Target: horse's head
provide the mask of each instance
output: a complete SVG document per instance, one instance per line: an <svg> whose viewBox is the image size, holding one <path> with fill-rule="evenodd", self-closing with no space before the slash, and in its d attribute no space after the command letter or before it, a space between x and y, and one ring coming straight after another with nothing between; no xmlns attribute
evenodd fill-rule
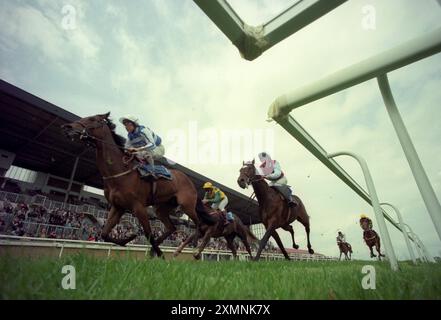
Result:
<svg viewBox="0 0 441 320"><path fill-rule="evenodd" d="M111 130L113 130L115 126L108 118L111 112L107 112L109 113L83 118L74 122L63 125L61 127L67 137L73 140L78 137L80 141L87 143L85 144L91 145L94 141L98 139L103 140L105 133L103 129L107 126Z"/></svg>
<svg viewBox="0 0 441 320"><path fill-rule="evenodd" d="M261 177L257 172L255 165L255 161L253 158L253 161L247 163L243 162L243 165L239 172L240 172L240 174L237 180L238 185L243 189L247 187L253 182L259 180Z"/></svg>

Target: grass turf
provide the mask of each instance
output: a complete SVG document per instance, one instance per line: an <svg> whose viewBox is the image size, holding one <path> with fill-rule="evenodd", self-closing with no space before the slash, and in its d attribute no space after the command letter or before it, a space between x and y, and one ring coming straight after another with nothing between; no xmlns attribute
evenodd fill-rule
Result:
<svg viewBox="0 0 441 320"><path fill-rule="evenodd" d="M142 261L131 259L101 259L80 254L59 259L51 258L30 259L3 256L0 262L0 299L201 299L395 299L441 299L441 264L427 264L414 266L409 263L400 263L400 271L396 272L391 271L388 263L354 261L350 262L288 262L284 261L254 262L225 261L221 262L179 261L154 259ZM61 284L62 278L66 275L61 272L63 265L73 265L76 271L76 290L63 290ZM363 265L374 265L376 272L376 290L364 290L361 284L362 278L366 275L361 272Z"/></svg>

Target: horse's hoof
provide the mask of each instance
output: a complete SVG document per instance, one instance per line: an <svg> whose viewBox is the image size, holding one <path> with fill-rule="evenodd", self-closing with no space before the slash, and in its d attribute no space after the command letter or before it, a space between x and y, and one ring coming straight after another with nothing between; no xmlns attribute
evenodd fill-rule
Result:
<svg viewBox="0 0 441 320"><path fill-rule="evenodd" d="M314 250L311 248L309 248L308 251L310 254L314 254Z"/></svg>
<svg viewBox="0 0 441 320"><path fill-rule="evenodd" d="M300 247L297 245L293 245L294 250L295 249L298 249Z"/></svg>
<svg viewBox="0 0 441 320"><path fill-rule="evenodd" d="M199 260L201 259L201 254L195 254L193 255L194 259Z"/></svg>
<svg viewBox="0 0 441 320"><path fill-rule="evenodd" d="M155 250L152 248L151 247L149 254L151 258L155 257Z"/></svg>

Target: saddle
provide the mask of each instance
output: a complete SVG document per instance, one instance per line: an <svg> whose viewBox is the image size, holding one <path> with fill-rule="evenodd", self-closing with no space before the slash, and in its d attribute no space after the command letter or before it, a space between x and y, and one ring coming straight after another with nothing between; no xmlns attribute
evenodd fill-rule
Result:
<svg viewBox="0 0 441 320"><path fill-rule="evenodd" d="M157 178L161 178L169 180L173 180L172 176L170 172L165 166L161 165L156 165L156 163L153 167L149 164L145 163L140 163L137 167L137 169L142 179L143 178L147 178L152 176L156 176Z"/></svg>
<svg viewBox="0 0 441 320"><path fill-rule="evenodd" d="M280 194L283 198L283 199L288 200L290 195L291 191L288 186L271 186L271 188L272 188Z"/></svg>

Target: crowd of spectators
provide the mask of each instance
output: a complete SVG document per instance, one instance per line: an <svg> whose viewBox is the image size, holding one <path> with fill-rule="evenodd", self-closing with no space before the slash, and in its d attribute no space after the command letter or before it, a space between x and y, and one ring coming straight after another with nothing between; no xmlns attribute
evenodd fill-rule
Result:
<svg viewBox="0 0 441 320"><path fill-rule="evenodd" d="M95 241L101 241L99 222L88 214L75 212L63 209L54 209L48 210L44 206L26 203L12 203L6 200L0 201L0 233L10 235L31 237L52 238ZM111 235L113 238L120 239L126 238L135 233L139 235L131 243L138 244L147 244L142 229L138 223L131 223L127 221L118 225L112 230ZM172 246L177 246L190 236L193 231L189 226L183 226L179 230L172 234L165 240L163 245ZM207 249L224 250L229 250L224 238L212 238L206 247ZM154 237L156 238L164 234L163 225L155 222L152 227ZM242 242L237 239L235 243L238 251L246 251ZM278 249L273 246L269 241L264 251L277 252ZM193 247L192 242L187 247Z"/></svg>
<svg viewBox="0 0 441 320"><path fill-rule="evenodd" d="M55 209L49 210L42 206L36 205L31 205L24 203L13 204L7 200L0 201L0 233L21 236L38 237L57 238L66 238L79 240L83 240L82 234L88 231L88 225L85 221L85 214L62 209ZM89 219L89 224L92 223ZM69 231L69 234L64 231Z"/></svg>

